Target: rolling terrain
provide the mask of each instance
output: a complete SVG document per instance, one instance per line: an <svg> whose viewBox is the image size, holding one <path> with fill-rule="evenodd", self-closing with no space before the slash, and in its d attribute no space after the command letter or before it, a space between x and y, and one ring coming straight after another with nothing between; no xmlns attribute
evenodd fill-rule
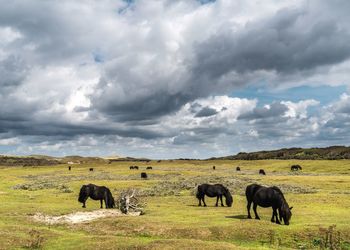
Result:
<svg viewBox="0 0 350 250"><path fill-rule="evenodd" d="M350 208L350 160L262 160L258 161L228 160L217 160L197 161L193 160L169 161L161 161L139 162L121 161L109 163L92 162L73 165L70 172L67 168L68 164L60 164L52 166L18 167L3 166L0 170L0 249L20 249L31 248L54 249L181 249L185 248L202 249L316 249L330 244L345 249L350 249L350 218L347 214ZM147 204L145 215L134 217L117 217L103 218L86 223L51 225L33 220L33 215L39 212L43 214L59 216L76 212L99 210L99 201L88 200L86 209L81 208L81 204L77 200L80 186L89 183L108 186L116 198L121 191L135 187ZM272 208L258 208L261 220L246 220L246 202L244 194L245 186L251 183L279 186L285 194L288 203L294 207L290 226L277 225L270 222ZM215 198L206 198L208 207L198 207L198 202L194 195L196 186L202 183L221 183L228 187L233 195L234 202L232 207L215 207ZM300 164L304 169L299 172L290 172L291 164ZM149 178L141 181L140 172L147 172ZM140 170L130 170L129 165L138 165ZM266 172L266 176L257 175L262 167ZM326 240L327 236L332 235L332 242ZM236 166L240 166L241 171L236 173ZM152 170L145 170L147 166L153 166ZM88 172L92 166L94 171ZM215 164L216 170L211 169Z"/></svg>

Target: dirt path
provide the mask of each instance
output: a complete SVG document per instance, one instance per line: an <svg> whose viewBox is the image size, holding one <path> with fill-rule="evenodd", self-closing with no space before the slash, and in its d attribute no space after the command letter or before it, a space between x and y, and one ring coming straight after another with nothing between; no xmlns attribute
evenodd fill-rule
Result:
<svg viewBox="0 0 350 250"><path fill-rule="evenodd" d="M78 212L60 216L53 216L45 215L40 213L36 213L32 218L36 221L43 222L49 224L60 224L65 223L72 224L88 222L94 220L101 218L110 217L131 216L139 216L141 212L131 212L127 215L123 214L118 210L112 209L104 210L100 209L102 210L98 210L87 212Z"/></svg>

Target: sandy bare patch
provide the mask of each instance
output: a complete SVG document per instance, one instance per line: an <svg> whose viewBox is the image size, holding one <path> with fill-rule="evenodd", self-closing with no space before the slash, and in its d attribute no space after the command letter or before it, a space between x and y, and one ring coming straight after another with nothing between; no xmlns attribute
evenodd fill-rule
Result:
<svg viewBox="0 0 350 250"><path fill-rule="evenodd" d="M94 220L101 218L110 217L131 216L138 216L142 213L138 212L131 212L126 215L117 210L107 209L109 210L98 210L87 212L78 212L60 216L53 216L45 215L41 213L37 213L32 217L36 221L43 222L49 224L60 224L65 223L72 224L88 222Z"/></svg>

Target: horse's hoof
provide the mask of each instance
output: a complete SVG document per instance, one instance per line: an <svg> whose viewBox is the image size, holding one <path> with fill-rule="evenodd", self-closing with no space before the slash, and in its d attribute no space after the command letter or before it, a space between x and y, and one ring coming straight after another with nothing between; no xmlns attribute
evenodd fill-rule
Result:
<svg viewBox="0 0 350 250"><path fill-rule="evenodd" d="M254 218L257 220L260 220L260 218L258 217Z"/></svg>
<svg viewBox="0 0 350 250"><path fill-rule="evenodd" d="M250 216L246 217L249 219L252 219L252 217Z"/></svg>
<svg viewBox="0 0 350 250"><path fill-rule="evenodd" d="M204 207L207 207L207 205L204 205Z"/></svg>

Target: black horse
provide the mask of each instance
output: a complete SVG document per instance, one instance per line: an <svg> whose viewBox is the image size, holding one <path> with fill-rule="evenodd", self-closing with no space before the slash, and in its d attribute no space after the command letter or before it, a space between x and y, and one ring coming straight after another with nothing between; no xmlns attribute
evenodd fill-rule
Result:
<svg viewBox="0 0 350 250"><path fill-rule="evenodd" d="M218 206L218 202L220 197L221 205L222 206L224 206L222 199L222 196L225 196L226 200L226 205L231 208L233 201L233 199L228 189L222 185L220 184L210 185L212 184L202 184L198 186L198 190L196 194L196 197L199 201L199 205L197 206L201 206L201 202L202 200L205 207L206 205L204 198L206 194L209 197L215 197L217 198L216 202L216 206Z"/></svg>
<svg viewBox="0 0 350 250"><path fill-rule="evenodd" d="M71 166L68 166L68 170L71 171Z"/></svg>
<svg viewBox="0 0 350 250"><path fill-rule="evenodd" d="M265 169L260 169L259 172L260 175L266 175L265 171L263 170Z"/></svg>
<svg viewBox="0 0 350 250"><path fill-rule="evenodd" d="M291 171L295 171L302 170L302 167L299 165L292 165L291 167Z"/></svg>
<svg viewBox="0 0 350 250"><path fill-rule="evenodd" d="M143 172L141 174L141 178L143 179L147 179L148 178L147 173Z"/></svg>
<svg viewBox="0 0 350 250"><path fill-rule="evenodd" d="M101 204L100 208L103 208L103 200L105 203L105 207L108 208L114 208L115 206L115 202L113 197L110 191L107 187L103 186L98 186L93 184L89 184L87 185L83 185L80 190L78 201L82 203L83 203L83 208L87 207L86 206L86 201L89 197L94 200L100 200L100 204Z"/></svg>
<svg viewBox="0 0 350 250"><path fill-rule="evenodd" d="M236 171L240 171L241 170L239 166L237 166L236 169Z"/></svg>
<svg viewBox="0 0 350 250"><path fill-rule="evenodd" d="M89 171L92 171L90 172L94 171L94 168L89 168Z"/></svg>
<svg viewBox="0 0 350 250"><path fill-rule="evenodd" d="M215 166L212 167L214 171L216 168Z"/></svg>
<svg viewBox="0 0 350 250"><path fill-rule="evenodd" d="M251 184L246 187L247 208L248 214L248 218L251 219L250 208L253 202L253 208L255 215L255 219L260 219L257 213L257 206L266 207L272 207L273 211L271 222L276 222L277 224L281 224L282 218L285 225L288 225L292 215L291 211L292 207L290 207L285 199L283 194L281 190L276 186L270 187L264 187L260 185L256 184ZM279 216L279 220L277 212L278 210Z"/></svg>
<svg viewBox="0 0 350 250"><path fill-rule="evenodd" d="M152 169L152 166L149 166L145 169L150 170Z"/></svg>

